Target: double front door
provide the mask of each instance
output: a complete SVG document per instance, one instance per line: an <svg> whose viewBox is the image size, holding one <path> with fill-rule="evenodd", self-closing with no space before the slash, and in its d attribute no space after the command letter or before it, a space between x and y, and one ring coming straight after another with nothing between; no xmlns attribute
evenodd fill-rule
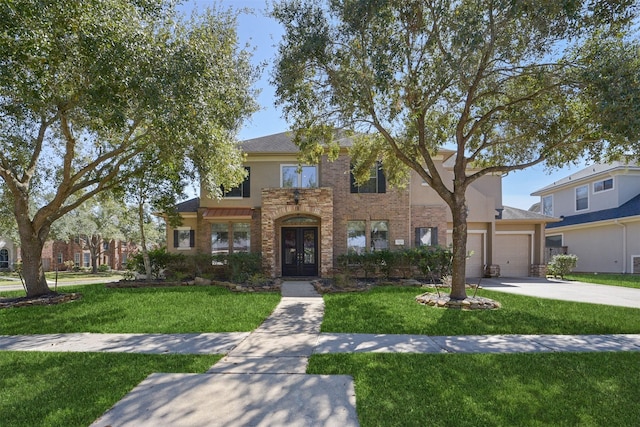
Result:
<svg viewBox="0 0 640 427"><path fill-rule="evenodd" d="M318 245L317 243L318 229L311 227L287 227L282 229L282 276L317 276L318 270Z"/></svg>

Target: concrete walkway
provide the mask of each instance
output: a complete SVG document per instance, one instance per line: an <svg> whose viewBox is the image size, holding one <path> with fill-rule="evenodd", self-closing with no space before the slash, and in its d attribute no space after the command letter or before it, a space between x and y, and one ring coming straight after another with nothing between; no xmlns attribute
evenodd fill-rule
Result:
<svg viewBox="0 0 640 427"><path fill-rule="evenodd" d="M102 351L148 353L227 354L205 374L151 374L91 426L245 426L358 426L353 379L348 376L305 375L309 357L313 354L369 352L433 353L484 353L640 351L640 334L616 335L493 335L457 336L393 335L319 333L324 311L324 302L308 282L284 282L282 289L282 300L269 318L252 333L148 334L63 334L16 336L0 336L0 350L37 351ZM488 289L552 298L559 282L524 279L483 279L482 285ZM577 290L575 295L592 295L586 302L599 303L619 303L609 298L620 290L614 287L605 293L592 291L592 286L583 287L572 282L566 285ZM640 305L640 293L627 298ZM557 296L567 296L570 291L566 290Z"/></svg>
<svg viewBox="0 0 640 427"><path fill-rule="evenodd" d="M480 286L489 290L551 299L618 306L636 308L640 308L640 289L586 283L566 280L525 277L521 278L498 278L482 279Z"/></svg>
<svg viewBox="0 0 640 427"><path fill-rule="evenodd" d="M95 422L92 426L234 426L325 426L346 427L359 425L355 407L355 395L353 379L348 376L305 375L307 363L317 343L324 310L323 299L308 282L284 282L282 289L282 300L268 319L234 348L205 374L152 374Z"/></svg>

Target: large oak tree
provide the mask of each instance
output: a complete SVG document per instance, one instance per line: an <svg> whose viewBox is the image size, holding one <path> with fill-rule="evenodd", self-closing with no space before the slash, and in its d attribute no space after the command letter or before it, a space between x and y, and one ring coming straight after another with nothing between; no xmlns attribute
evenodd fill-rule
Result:
<svg viewBox="0 0 640 427"><path fill-rule="evenodd" d="M272 14L287 30L280 44L273 78L279 101L295 132L295 140L307 161L317 160L324 152L335 153L334 128L353 131L355 144L352 153L355 174L363 179L374 162L381 158L391 183L401 184L412 168L439 194L451 210L453 221L453 299L464 299L467 226L466 190L472 182L487 174L502 174L545 162L551 167L564 165L583 154L596 153L608 145L615 147L637 140L637 118L631 113L638 110L638 53L636 35L625 32L635 16L637 5L632 1L581 0L564 1L514 0L331 0L323 2L291 0L274 5ZM441 147L454 149L453 180L440 173L434 160ZM625 66L611 74L610 59Z"/></svg>
<svg viewBox="0 0 640 427"><path fill-rule="evenodd" d="M252 86L258 71L250 65L248 52L237 44L235 14L223 11L211 11L186 21L175 14L175 2L168 0L79 0L57 1L22 0L3 2L0 6L0 173L3 197L11 202L19 233L24 275L29 297L49 293L41 262L42 247L49 234L52 223L93 196L119 186L132 176L161 164L201 179L206 188L215 189L221 184L231 187L243 179L242 156L234 139L239 126L256 108ZM53 194L45 200L33 196L38 194Z"/></svg>

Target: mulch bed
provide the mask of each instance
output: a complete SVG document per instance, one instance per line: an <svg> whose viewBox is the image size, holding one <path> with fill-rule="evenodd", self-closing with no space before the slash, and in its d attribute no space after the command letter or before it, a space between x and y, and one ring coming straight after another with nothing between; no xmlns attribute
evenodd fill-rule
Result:
<svg viewBox="0 0 640 427"><path fill-rule="evenodd" d="M0 298L0 309L44 305L54 305L78 300L82 298L82 293L59 293L53 292L35 297L26 297L28 296L12 298Z"/></svg>

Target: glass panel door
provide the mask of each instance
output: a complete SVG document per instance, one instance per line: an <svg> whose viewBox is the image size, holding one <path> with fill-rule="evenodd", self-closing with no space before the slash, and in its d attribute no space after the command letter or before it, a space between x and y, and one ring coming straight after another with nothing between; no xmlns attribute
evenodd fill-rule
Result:
<svg viewBox="0 0 640 427"><path fill-rule="evenodd" d="M282 228L282 276L316 276L318 271L317 260L317 228Z"/></svg>

